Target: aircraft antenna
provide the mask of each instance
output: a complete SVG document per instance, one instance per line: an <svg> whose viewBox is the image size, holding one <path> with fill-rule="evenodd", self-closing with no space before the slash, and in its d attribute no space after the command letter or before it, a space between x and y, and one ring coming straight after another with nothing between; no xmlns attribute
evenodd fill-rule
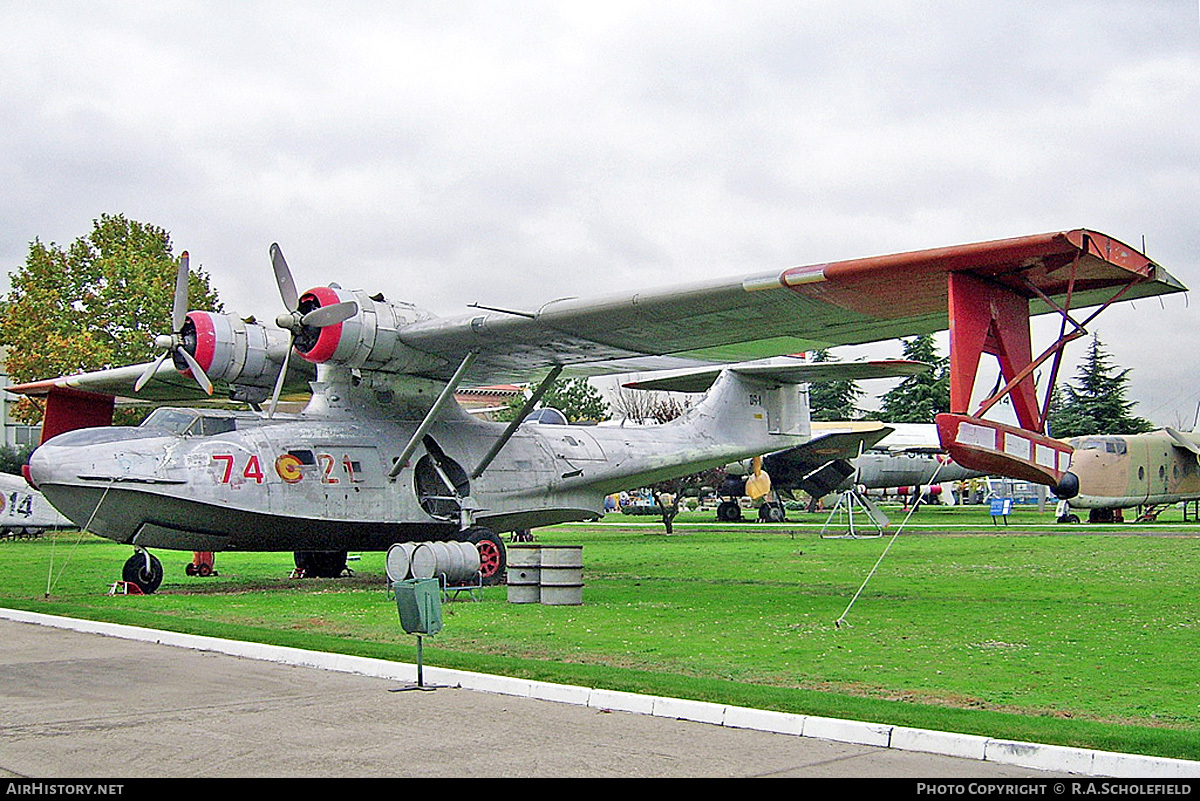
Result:
<svg viewBox="0 0 1200 801"><path fill-rule="evenodd" d="M475 308L483 310L490 311L531 319L537 319L537 315L528 312L513 310L490 306L477 303L468 304L468 308Z"/></svg>

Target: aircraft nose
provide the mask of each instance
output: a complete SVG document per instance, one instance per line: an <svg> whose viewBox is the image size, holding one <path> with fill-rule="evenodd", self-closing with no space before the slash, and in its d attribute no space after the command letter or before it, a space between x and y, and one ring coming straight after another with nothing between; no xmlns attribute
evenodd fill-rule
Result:
<svg viewBox="0 0 1200 801"><path fill-rule="evenodd" d="M1059 498L1064 500L1068 500L1078 495L1080 487L1078 476L1068 470L1053 489L1055 495Z"/></svg>
<svg viewBox="0 0 1200 801"><path fill-rule="evenodd" d="M29 486L36 491L38 489L37 485L32 476L30 465L28 463L21 466L21 474Z"/></svg>
<svg viewBox="0 0 1200 801"><path fill-rule="evenodd" d="M22 475L26 480L35 490L39 489L39 484L46 476L48 466L43 458L44 454L44 449L40 447L33 451L27 463L22 466Z"/></svg>

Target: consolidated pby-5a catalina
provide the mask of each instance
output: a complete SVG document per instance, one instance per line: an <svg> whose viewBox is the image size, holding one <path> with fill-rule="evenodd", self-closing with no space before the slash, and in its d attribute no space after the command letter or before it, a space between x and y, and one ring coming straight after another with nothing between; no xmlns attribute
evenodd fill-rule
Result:
<svg viewBox="0 0 1200 801"><path fill-rule="evenodd" d="M402 541L463 539L478 543L485 572L498 579L505 555L500 533L601 516L605 495L806 443L811 437L802 373L733 367L723 371L701 402L673 423L644 429L490 423L470 417L453 400L458 387L517 381L536 383L519 422L560 374L608 374L748 360L950 329L951 413L938 417L941 444L964 466L1054 485L1069 468L1070 446L1046 436L1031 373L1084 330L1074 310L1185 289L1177 280L1138 251L1100 233L1075 230L758 273L592 299L562 298L523 312L477 307L461 317L440 318L374 291L321 286L299 294L281 251L272 245L271 259L285 308L273 327L223 314L186 310L186 258L181 259L171 331L155 340L163 354L149 363L24 384L9 391L46 397L42 443L31 458L26 475L63 514L95 534L135 546L124 576L147 592L158 588L163 568L147 549L296 551L297 564L316 575L340 575L348 551L383 550ZM206 398L218 389L237 400L267 404L265 412L159 407L137 428L110 426L115 397L172 403ZM298 414L275 414L276 404L297 363L317 366L308 405ZM1007 384L972 413L969 406L979 360L983 352L996 355ZM1037 359L1031 350L1029 316L1050 312L1061 314L1064 334ZM1003 395L1010 395L1020 426L993 423L982 415Z"/></svg>

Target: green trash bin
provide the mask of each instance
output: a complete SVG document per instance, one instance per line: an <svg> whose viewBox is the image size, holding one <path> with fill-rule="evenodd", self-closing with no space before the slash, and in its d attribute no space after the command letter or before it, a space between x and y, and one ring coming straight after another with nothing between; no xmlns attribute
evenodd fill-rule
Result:
<svg viewBox="0 0 1200 801"><path fill-rule="evenodd" d="M393 587L401 624L406 633L422 635L432 635L441 631L443 626L442 615L441 591L438 579L408 579L394 582Z"/></svg>

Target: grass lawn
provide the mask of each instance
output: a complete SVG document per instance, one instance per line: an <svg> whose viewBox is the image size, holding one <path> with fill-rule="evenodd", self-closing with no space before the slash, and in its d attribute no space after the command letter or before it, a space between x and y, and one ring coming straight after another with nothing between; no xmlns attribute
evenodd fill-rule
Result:
<svg viewBox="0 0 1200 801"><path fill-rule="evenodd" d="M711 512L682 514L669 538L655 518L611 515L602 523L557 526L536 532L542 544L583 544L585 589L583 606L508 604L504 587L485 588L478 602L464 600L444 606L444 632L425 640L425 664L806 713L1102 749L1200 759L1200 702L1195 671L1200 642L1200 526L1182 521L1176 509L1153 525L1057 526L1052 514L1019 508L1004 526L991 520L985 507L922 510L913 517L853 602L892 538L822 539L823 514L790 513L786 524L717 524ZM61 532L37 541L0 541L0 606L404 661L415 660L415 639L401 631L384 575L384 553L362 553L350 579L289 579L291 554L217 554L218 577L203 579L184 576L191 553L156 551L168 572L160 592L147 597L107 595L130 548L76 532ZM904 514L890 509L897 526Z"/></svg>

